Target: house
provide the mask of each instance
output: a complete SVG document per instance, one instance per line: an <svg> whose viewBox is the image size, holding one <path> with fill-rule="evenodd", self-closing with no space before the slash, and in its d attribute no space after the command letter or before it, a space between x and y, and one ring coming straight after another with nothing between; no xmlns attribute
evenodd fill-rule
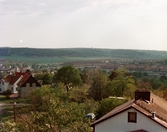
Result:
<svg viewBox="0 0 167 132"><path fill-rule="evenodd" d="M37 88L41 87L41 86L34 77L30 74L25 74L27 75L24 75L22 79L19 81L17 91L18 89L18 96L22 98L23 98L27 97L32 90Z"/></svg>
<svg viewBox="0 0 167 132"><path fill-rule="evenodd" d="M2 93L7 90L8 90L8 89L12 91L12 93L17 94L18 94L19 97L24 98L28 96L31 90L38 88L36 87L41 87L41 86L32 75L30 72L24 72L26 73L21 72L17 72L13 75L9 75L3 79L1 81L1 86L0 93Z"/></svg>
<svg viewBox="0 0 167 132"><path fill-rule="evenodd" d="M149 91L135 91L135 99L132 100L128 102L117 107L102 117L91 124L91 127L93 127L93 131L96 132L146 132L167 132L167 102L161 98L155 95Z"/></svg>
<svg viewBox="0 0 167 132"><path fill-rule="evenodd" d="M23 75L14 74L16 75L9 75L3 79L1 81L1 88L0 93L2 93L7 90L8 90L8 89L12 91L12 93L18 93L17 89L16 91L17 85L17 83L21 80L22 76Z"/></svg>

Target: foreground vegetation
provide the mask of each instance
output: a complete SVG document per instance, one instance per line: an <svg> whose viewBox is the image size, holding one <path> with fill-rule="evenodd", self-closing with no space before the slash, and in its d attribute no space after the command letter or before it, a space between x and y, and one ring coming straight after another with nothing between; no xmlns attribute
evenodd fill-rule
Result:
<svg viewBox="0 0 167 132"><path fill-rule="evenodd" d="M165 76L161 76L160 78L148 79L150 78L145 78L146 76L139 73L131 73L125 69L119 69L108 72L95 69L80 71L74 67L70 66L66 66L59 69L55 74L45 71L36 73L35 78L43 83L42 87L33 91L30 95L27 102L23 103L26 105L16 107L16 122L13 122L13 119L9 118L4 120L1 124L2 128L0 131L6 132L11 131L23 132L35 131L46 132L44 131L53 132L57 131L60 132L91 132L90 124L93 120L85 116L89 113L95 113L97 119L101 117L105 114L121 104L126 102L134 97L134 90L149 90L161 96L165 93L167 86L167 81ZM125 98L121 100L115 97L120 97L120 96ZM8 110L11 111L11 109Z"/></svg>

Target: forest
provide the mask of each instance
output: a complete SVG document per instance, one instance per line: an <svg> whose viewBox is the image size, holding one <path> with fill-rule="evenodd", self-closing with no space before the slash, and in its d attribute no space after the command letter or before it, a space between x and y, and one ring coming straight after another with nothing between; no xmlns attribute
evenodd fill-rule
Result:
<svg viewBox="0 0 167 132"><path fill-rule="evenodd" d="M1 124L2 129L0 131L7 132L7 131L28 132L32 131L49 132L91 132L90 123L99 118L116 107L130 100L134 97L134 91L139 90L145 90L150 91L163 98L166 99L164 95L166 94L167 82L167 76L162 76L158 78L147 78L146 73L138 72L132 73L125 69L121 68L111 71L107 72L100 69L95 69L79 70L72 66L64 66L57 70L54 74L47 71L40 71L36 72L35 76L36 80L41 81L42 87L35 90L31 92L30 96L26 100L26 105L22 106L18 106L16 109L16 121L14 122L10 119L3 120ZM89 113L95 113L95 119L88 118L86 115ZM121 99L117 97L122 97Z"/></svg>
<svg viewBox="0 0 167 132"><path fill-rule="evenodd" d="M15 61L16 60L20 59L20 57L27 59L28 58L50 58L54 59L54 57L61 58L66 57L70 57L83 59L98 58L107 58L114 59L112 58L121 59L166 59L167 57L167 52L165 51L144 50L139 50L121 49L107 49L89 48L72 48L48 49L30 48L15 48L3 47L5 48L0 48L0 59L1 59L5 58L10 60L11 57L15 57Z"/></svg>

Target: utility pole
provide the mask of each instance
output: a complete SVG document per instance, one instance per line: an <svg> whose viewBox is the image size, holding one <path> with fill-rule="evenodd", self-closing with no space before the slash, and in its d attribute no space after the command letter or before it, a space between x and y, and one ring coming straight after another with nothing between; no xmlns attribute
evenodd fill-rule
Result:
<svg viewBox="0 0 167 132"><path fill-rule="evenodd" d="M14 122L16 122L16 102L13 103L13 108L14 118Z"/></svg>

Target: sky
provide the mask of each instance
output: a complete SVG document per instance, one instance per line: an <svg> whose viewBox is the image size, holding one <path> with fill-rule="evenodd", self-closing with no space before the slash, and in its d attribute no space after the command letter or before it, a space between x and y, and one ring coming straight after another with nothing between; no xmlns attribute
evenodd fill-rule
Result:
<svg viewBox="0 0 167 132"><path fill-rule="evenodd" d="M42 48L96 48L119 49L163 50L167 51L167 0L0 0L0 47L19 47Z"/></svg>

